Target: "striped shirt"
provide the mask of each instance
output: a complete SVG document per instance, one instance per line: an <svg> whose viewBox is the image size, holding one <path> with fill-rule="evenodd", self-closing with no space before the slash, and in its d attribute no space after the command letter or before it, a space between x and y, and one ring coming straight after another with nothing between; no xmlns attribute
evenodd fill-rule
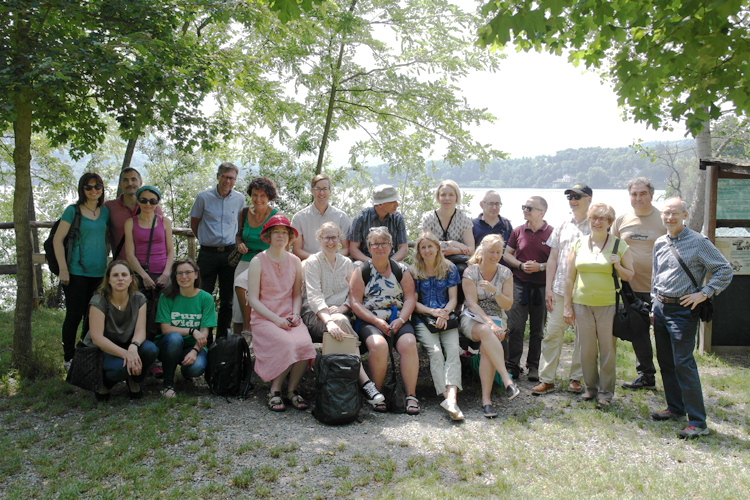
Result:
<svg viewBox="0 0 750 500"><path fill-rule="evenodd" d="M671 238L669 234L659 237L654 244L651 289L652 303L659 294L666 297L676 298L701 291L709 297L719 293L728 287L733 277L732 267L720 251L703 235L685 227L675 238ZM707 273L712 275L706 284L698 291L668 246L671 241L680 256L692 273L699 285L703 282Z"/></svg>

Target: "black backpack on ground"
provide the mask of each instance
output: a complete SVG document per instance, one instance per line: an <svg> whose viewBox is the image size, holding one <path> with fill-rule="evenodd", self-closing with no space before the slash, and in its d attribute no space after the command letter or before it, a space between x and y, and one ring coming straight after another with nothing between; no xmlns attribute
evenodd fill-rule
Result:
<svg viewBox="0 0 750 500"><path fill-rule="evenodd" d="M321 423L332 425L349 423L357 419L362 405L362 397L360 393L358 381L361 363L360 358L353 354L339 354L318 355L315 364L316 384L315 405L313 414Z"/></svg>
<svg viewBox="0 0 750 500"><path fill-rule="evenodd" d="M207 385L214 394L227 397L231 396L244 398L249 390L254 388L250 381L252 375L254 362L251 357L247 341L240 335L231 335L217 338L208 350L205 378Z"/></svg>
<svg viewBox="0 0 750 500"><path fill-rule="evenodd" d="M59 276L60 270L55 252L53 240L61 220L60 218L53 224L48 238L44 241L43 246L46 255L45 256L50 270L54 275ZM65 258L68 263L74 240L78 237L79 229L81 221L81 211L79 205L74 205L75 213L74 219L66 236L63 241L63 245L65 250Z"/></svg>

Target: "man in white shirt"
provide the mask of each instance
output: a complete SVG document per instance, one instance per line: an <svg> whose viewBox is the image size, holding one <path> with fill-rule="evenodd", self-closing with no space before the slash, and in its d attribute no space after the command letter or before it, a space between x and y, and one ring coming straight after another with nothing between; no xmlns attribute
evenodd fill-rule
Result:
<svg viewBox="0 0 750 500"><path fill-rule="evenodd" d="M329 204L329 200L331 193L331 186L329 177L324 174L318 174L311 180L311 189L313 197L313 203L293 216L291 223L293 228L298 231L299 237L294 240L292 245L293 251L301 260L305 260L311 255L320 251L319 243L314 235L324 222L334 222L339 226L342 235L348 235L351 225L350 219L346 213ZM349 253L349 242L346 238L341 240L342 247L339 252L346 257Z"/></svg>

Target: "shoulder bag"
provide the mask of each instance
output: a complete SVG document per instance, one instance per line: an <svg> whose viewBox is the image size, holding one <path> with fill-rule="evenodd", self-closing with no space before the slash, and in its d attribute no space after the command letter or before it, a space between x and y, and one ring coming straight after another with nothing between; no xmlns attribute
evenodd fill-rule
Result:
<svg viewBox="0 0 750 500"><path fill-rule="evenodd" d="M227 259L228 263L231 267L236 267L239 263L243 254L239 252L238 248L235 248L230 254ZM239 218L237 237L242 241L242 237L244 222L247 218L249 207L244 207L241 211L240 220Z"/></svg>
<svg viewBox="0 0 750 500"><path fill-rule="evenodd" d="M647 331L650 324L650 308L648 304L636 296L628 282L621 282L613 264L612 269L616 298L616 305L615 314L613 322L613 335L618 338L631 342L638 339L644 330ZM613 253L617 253L620 239L616 238Z"/></svg>
<svg viewBox="0 0 750 500"><path fill-rule="evenodd" d="M700 319L704 322L711 322L714 314L713 298L707 298L698 305ZM668 245L673 254L685 272L691 280L694 286L700 291L701 288L691 271L681 258L677 250L670 239L668 237Z"/></svg>

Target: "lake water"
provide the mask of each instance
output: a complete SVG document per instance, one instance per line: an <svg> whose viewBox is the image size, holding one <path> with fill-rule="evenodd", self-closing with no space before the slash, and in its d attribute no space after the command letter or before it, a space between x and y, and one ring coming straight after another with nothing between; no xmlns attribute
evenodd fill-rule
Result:
<svg viewBox="0 0 750 500"><path fill-rule="evenodd" d="M525 188L501 189L493 188L501 195L502 205L500 214L509 219L514 227L524 223L521 206L525 204L530 196L541 196L548 202L548 208L545 219L550 225L556 227L569 217L570 211L567 198L564 194L565 189L543 189ZM595 189L593 192L592 203L605 203L613 207L617 216L632 210L627 189ZM468 188L462 190L462 194L469 194L473 196L470 205L470 215L473 220L481 211L480 202L489 188ZM662 207L665 195L665 190L656 190L653 203L658 209Z"/></svg>

